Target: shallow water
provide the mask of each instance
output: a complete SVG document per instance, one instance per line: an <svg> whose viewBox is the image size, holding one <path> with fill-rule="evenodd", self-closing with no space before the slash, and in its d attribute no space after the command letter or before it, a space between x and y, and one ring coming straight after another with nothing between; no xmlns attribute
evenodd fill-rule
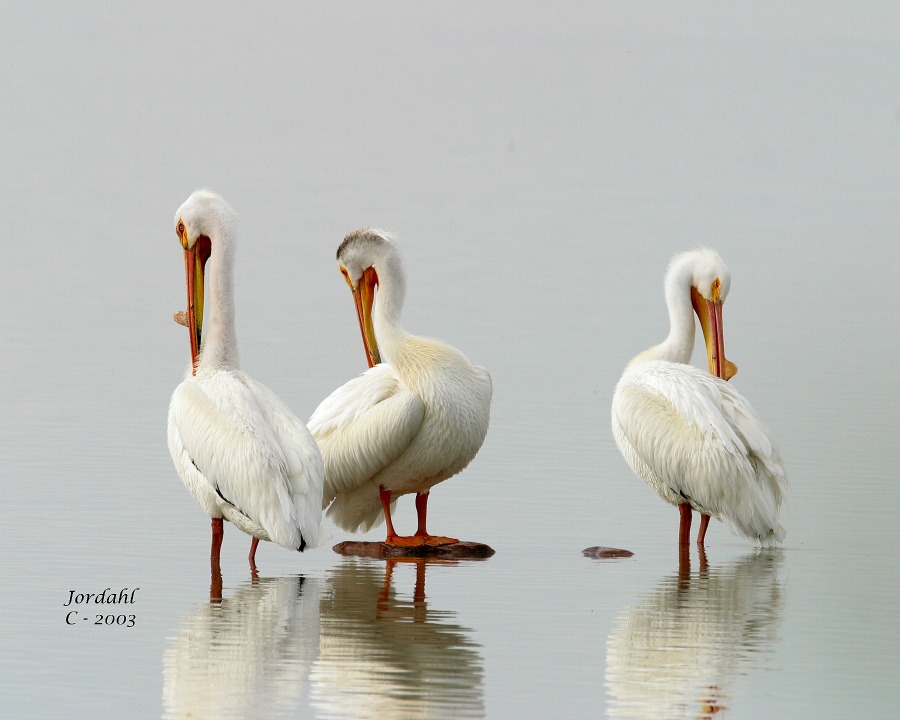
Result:
<svg viewBox="0 0 900 720"><path fill-rule="evenodd" d="M900 382L890 362L897 354L900 128L898 12L891 3L851 12L838 3L812 16L789 9L548 6L497 3L439 7L394 3L335 9L309 6L52 8L31 3L0 8L0 57L3 61L0 305L5 582L1 583L0 698L9 717L550 717L884 717L900 704L896 472ZM498 553L487 561L421 564L347 559L325 548L297 555L267 544L258 551L259 578L246 567L247 538L226 527L221 602L210 602L209 527L175 475L165 444L166 404L186 365L189 347L170 315L184 303L182 258L170 220L185 196L202 184L223 193L241 214L236 303L244 368L307 417L322 398L365 366L351 299L332 259L343 235L365 224L397 233L409 273L405 327L452 343L492 371L495 390L489 439L470 469L433 491L430 528L492 545ZM670 254L700 244L716 246L732 269L733 286L725 307L726 349L741 371L733 381L764 417L783 448L791 481L784 548L759 552L714 523L705 558L677 556L677 514L630 474L608 431L611 390L628 359L666 334L661 281ZM97 592L135 588L132 627L67 621L69 591ZM610 561L587 560L580 551L591 544L628 548L633 558ZM415 522L408 498L397 511L401 530Z"/></svg>

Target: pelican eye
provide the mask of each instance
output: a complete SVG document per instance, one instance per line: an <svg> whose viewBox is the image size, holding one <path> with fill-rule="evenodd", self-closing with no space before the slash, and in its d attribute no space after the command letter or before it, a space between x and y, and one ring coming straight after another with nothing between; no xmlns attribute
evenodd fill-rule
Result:
<svg viewBox="0 0 900 720"><path fill-rule="evenodd" d="M354 290L354 287L348 272L343 266L340 266L340 270L350 288Z"/></svg>

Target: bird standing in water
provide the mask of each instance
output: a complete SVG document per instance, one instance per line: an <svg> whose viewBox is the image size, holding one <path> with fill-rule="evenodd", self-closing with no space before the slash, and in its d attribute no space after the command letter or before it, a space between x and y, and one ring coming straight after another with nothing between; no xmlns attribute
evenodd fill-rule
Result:
<svg viewBox="0 0 900 720"><path fill-rule="evenodd" d="M219 195L201 190L192 194L175 215L175 228L184 251L188 306L186 321L190 333L191 365L185 378L172 394L168 418L168 446L180 477L196 501L211 518L212 536L211 558L218 559L223 536L223 518L253 537L249 557L252 565L259 540L272 541L294 551L316 546L328 534L321 526L324 468L320 452L308 429L274 393L241 371L235 333L233 290L233 260L236 213ZM209 307L204 325L204 300Z"/></svg>
<svg viewBox="0 0 900 720"><path fill-rule="evenodd" d="M702 547L710 516L721 520L734 532L767 547L783 540L785 531L779 522L779 510L788 485L783 461L772 436L748 401L727 382L738 370L725 356L722 323L722 305L730 289L731 275L719 255L711 249L699 249L674 256L664 282L671 329L665 341L637 355L626 368L615 389L612 406L612 429L618 448L634 472L668 502L680 508L679 545L688 545L692 509L702 514L697 544ZM706 345L709 374L689 365L695 331L692 309L699 318Z"/></svg>

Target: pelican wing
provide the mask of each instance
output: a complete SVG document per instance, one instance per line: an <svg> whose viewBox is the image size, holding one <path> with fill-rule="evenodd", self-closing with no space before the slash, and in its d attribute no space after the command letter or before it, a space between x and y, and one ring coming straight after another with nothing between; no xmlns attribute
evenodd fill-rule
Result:
<svg viewBox="0 0 900 720"><path fill-rule="evenodd" d="M787 481L780 454L767 428L747 400L727 383L691 366L663 361L643 363L623 376L614 401L615 420L638 460L653 476L645 479L652 484L665 486L678 498L690 501L695 507L727 521L737 522L726 508L740 508L751 516L776 515ZM740 528L740 532L755 537L773 528L747 530Z"/></svg>
<svg viewBox="0 0 900 720"><path fill-rule="evenodd" d="M191 462L220 498L266 530L272 540L286 547L299 549L304 541L299 530L303 521L294 500L295 487L314 484L306 473L297 474L297 468L305 465L302 451L287 453L270 423L270 418L284 411L272 409L272 404L254 393L260 387L239 373L221 371L200 382L186 380L176 389L171 406L171 419ZM287 438L290 431L282 428L282 439Z"/></svg>
<svg viewBox="0 0 900 720"><path fill-rule="evenodd" d="M322 452L326 470L324 500L326 504L338 494L357 488L399 457L419 431L424 415L424 402L415 394L402 388L391 365L384 362L371 368L363 374L337 389L318 406L307 424Z"/></svg>
<svg viewBox="0 0 900 720"><path fill-rule="evenodd" d="M328 533L321 525L321 515L323 484L325 473L324 465L320 451L310 431L276 394L267 387L250 379L246 378L254 393L284 457L287 474L286 478L304 537L309 547L316 547L328 538Z"/></svg>
<svg viewBox="0 0 900 720"><path fill-rule="evenodd" d="M667 391L677 415L706 433L712 433L719 438L728 453L757 457L773 474L783 470L781 456L767 427L750 403L732 385L693 366L667 363L660 363L663 371L643 375L647 388L664 395Z"/></svg>

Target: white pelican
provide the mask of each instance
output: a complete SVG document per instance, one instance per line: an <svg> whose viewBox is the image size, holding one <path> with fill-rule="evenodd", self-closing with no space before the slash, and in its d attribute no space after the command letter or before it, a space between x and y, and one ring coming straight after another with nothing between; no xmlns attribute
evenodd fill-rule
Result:
<svg viewBox="0 0 900 720"><path fill-rule="evenodd" d="M488 430L492 385L488 371L472 364L459 350L438 341L408 334L398 324L405 293L405 279L400 255L392 239L381 231L367 229L348 234L337 250L337 261L355 297L359 322L370 369L333 392L317 407L308 424L322 451L326 469L324 503L332 502L327 515L341 528L348 531L368 530L384 517L387 527L386 543L401 546L453 543L457 539L430 535L426 529L427 501L431 487L463 470L479 451ZM416 492L418 527L414 536L397 536L391 520L391 505L399 495Z"/></svg>
<svg viewBox="0 0 900 720"><path fill-rule="evenodd" d="M321 455L308 429L273 392L240 371L234 321L233 289L234 211L221 197L202 189L192 194L175 215L175 227L184 250L188 303L187 320L190 336L192 363L184 381L174 390L168 414L168 446L183 483L212 520L212 558L218 558L223 536L223 517L253 537L249 558L253 564L258 540L270 540L295 551L316 546L320 540L324 470ZM208 297L207 323L203 328L204 294Z"/></svg>
<svg viewBox="0 0 900 720"><path fill-rule="evenodd" d="M664 282L671 329L665 341L636 356L627 366L616 387L612 405L612 428L616 443L631 468L666 501L679 507L681 517L679 543L688 544L692 508L701 513L701 524L697 542L702 547L710 515L727 524L732 531L767 546L782 540L786 533L778 521L779 509L788 485L782 459L770 433L747 400L726 382L738 369L725 358L722 325L722 306L730 287L730 273L715 250L699 249L674 256ZM706 344L710 375L688 364L694 344L692 305L699 317Z"/></svg>

